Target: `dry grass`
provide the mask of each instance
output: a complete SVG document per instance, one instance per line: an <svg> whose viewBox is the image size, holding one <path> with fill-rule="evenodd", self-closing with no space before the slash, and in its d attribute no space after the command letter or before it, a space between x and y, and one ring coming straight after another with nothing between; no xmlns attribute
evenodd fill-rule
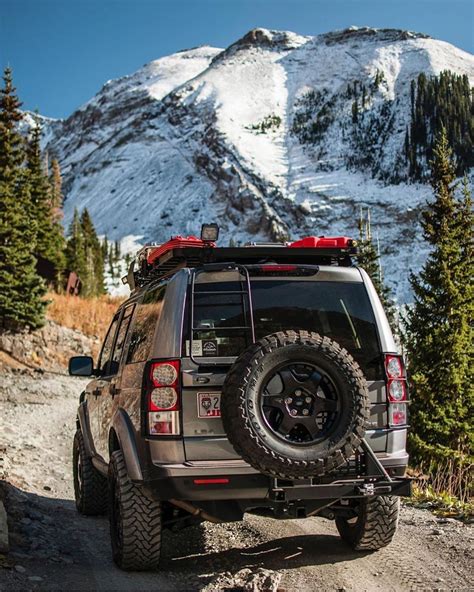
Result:
<svg viewBox="0 0 474 592"><path fill-rule="evenodd" d="M472 496L472 486L473 466L467 463L462 466L450 460L438 467L436 471L426 474L419 470L412 470L410 475L414 477L413 497L407 500L408 504L431 509L437 515L471 521L474 516L474 500Z"/></svg>
<svg viewBox="0 0 474 592"><path fill-rule="evenodd" d="M53 293L48 293L46 297L49 303L46 314L47 318L63 326L80 331L86 335L92 337L98 337L101 341L104 337L109 326L113 315L123 299L109 296L102 296L97 298L85 299L79 297L64 295Z"/></svg>

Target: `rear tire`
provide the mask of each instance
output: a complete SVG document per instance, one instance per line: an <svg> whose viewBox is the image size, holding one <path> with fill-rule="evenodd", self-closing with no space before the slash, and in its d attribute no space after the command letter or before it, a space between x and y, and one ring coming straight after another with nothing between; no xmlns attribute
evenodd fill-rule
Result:
<svg viewBox="0 0 474 592"><path fill-rule="evenodd" d="M342 539L351 546L354 550L361 551L376 551L388 545L392 540L398 525L400 502L399 498L394 496L379 496L362 500L358 507L359 514L356 520L352 522L345 518L336 517L336 525Z"/></svg>
<svg viewBox="0 0 474 592"><path fill-rule="evenodd" d="M162 512L161 503L152 498L150 494L138 485L131 482L128 476L122 451L118 450L112 453L109 468L109 514L110 530L113 558L115 562L122 570L135 571L157 570L159 565L161 546L162 522Z"/></svg>
<svg viewBox="0 0 474 592"><path fill-rule="evenodd" d="M81 431L78 429L74 437L73 448L73 475L76 507L81 514L90 516L104 514L107 508L108 492L107 479L93 466L91 458L87 456Z"/></svg>

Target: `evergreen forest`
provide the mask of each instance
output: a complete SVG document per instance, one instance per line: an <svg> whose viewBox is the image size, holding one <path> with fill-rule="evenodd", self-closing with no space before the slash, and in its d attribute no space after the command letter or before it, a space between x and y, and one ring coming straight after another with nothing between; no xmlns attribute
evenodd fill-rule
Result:
<svg viewBox="0 0 474 592"><path fill-rule="evenodd" d="M60 292L65 290L68 275L72 271L79 275L82 296L96 296L104 293L104 260L103 249L87 210L75 215L68 237L64 236L62 221L62 205L63 199L60 167L58 161L41 150L41 119L36 115L31 131L25 135L19 132L19 126L24 117L13 83L11 68L6 68L3 77L3 86L0 90L0 283L2 287L0 294L0 323L2 327L15 330L28 327L33 329L43 324L46 304L45 296L47 289Z"/></svg>

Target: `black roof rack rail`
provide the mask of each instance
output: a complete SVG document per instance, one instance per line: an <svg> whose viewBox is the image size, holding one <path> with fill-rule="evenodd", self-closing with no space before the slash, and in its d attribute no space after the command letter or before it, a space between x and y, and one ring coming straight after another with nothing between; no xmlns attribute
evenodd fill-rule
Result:
<svg viewBox="0 0 474 592"><path fill-rule="evenodd" d="M128 283L132 291L158 279L168 276L185 267L195 268L207 264L223 263L245 265L264 263L288 263L299 264L352 266L352 258L357 252L357 242L345 237L328 238L324 237L310 237L288 244L257 244L241 247L216 247L213 243L192 237L175 237L160 246L146 246L140 250L135 261L131 264L128 275L121 279L124 283Z"/></svg>

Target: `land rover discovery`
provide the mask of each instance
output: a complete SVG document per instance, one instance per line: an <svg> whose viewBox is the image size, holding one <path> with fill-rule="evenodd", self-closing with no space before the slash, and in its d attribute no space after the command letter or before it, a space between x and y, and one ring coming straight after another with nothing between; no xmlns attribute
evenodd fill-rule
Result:
<svg viewBox="0 0 474 592"><path fill-rule="evenodd" d="M310 237L287 244L256 244L243 247L216 247L211 224L200 239L175 237L163 245L142 248L127 277L132 294L114 315L97 361L81 356L70 359L70 374L93 377L80 397L73 451L74 484L77 509L86 516L108 512L114 561L125 570L146 570L159 568L162 528L181 528L206 520L220 522L241 520L246 512L260 512L281 519L318 516L334 520L343 541L355 550L372 551L389 544L397 527L400 496L410 495L410 482L404 475L408 460L406 449L408 395L405 370L375 288L365 271L352 264L356 244L348 238Z"/></svg>

